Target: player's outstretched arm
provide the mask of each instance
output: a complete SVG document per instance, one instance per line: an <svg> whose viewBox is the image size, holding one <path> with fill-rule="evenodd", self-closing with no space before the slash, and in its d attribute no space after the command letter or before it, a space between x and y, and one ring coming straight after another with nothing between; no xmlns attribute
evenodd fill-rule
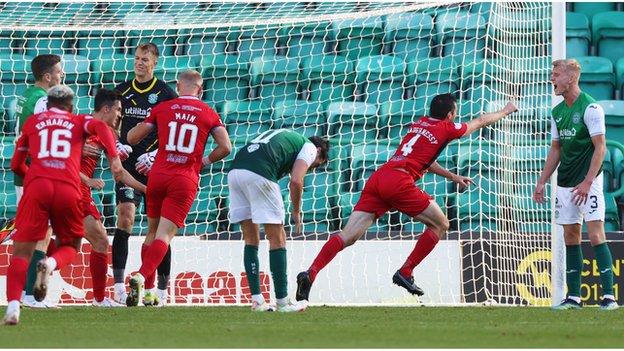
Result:
<svg viewBox="0 0 624 351"><path fill-rule="evenodd" d="M484 114L479 117L468 122L466 132L464 133L464 137L467 136L480 129L497 122L506 116L518 110L514 103L508 102L506 106L502 109L498 111Z"/></svg>
<svg viewBox="0 0 624 351"><path fill-rule="evenodd" d="M154 128L154 124L148 123L143 122L138 124L129 131L126 137L127 141L130 145L136 145L147 136L151 133Z"/></svg>
<svg viewBox="0 0 624 351"><path fill-rule="evenodd" d="M225 127L219 126L212 129L211 134L215 141L217 146L208 156L203 158L202 161L203 165L206 166L218 161L226 157L231 153L232 147L229 135Z"/></svg>
<svg viewBox="0 0 624 351"><path fill-rule="evenodd" d="M545 185L549 180L551 176L559 165L560 157L560 147L559 140L554 139L556 140L552 140L551 146L548 154L546 160L544 167L538 180L534 191L533 196L534 201L540 203L544 203L545 201L544 195Z"/></svg>
<svg viewBox="0 0 624 351"><path fill-rule="evenodd" d="M145 193L146 193L146 186L137 180L128 172L124 169L122 167L122 177L121 182L126 185L140 192Z"/></svg>
<svg viewBox="0 0 624 351"><path fill-rule="evenodd" d="M448 179L457 184L461 187L466 187L474 183L471 178L455 174L442 167L438 162L433 162L430 166L428 170L430 172Z"/></svg>

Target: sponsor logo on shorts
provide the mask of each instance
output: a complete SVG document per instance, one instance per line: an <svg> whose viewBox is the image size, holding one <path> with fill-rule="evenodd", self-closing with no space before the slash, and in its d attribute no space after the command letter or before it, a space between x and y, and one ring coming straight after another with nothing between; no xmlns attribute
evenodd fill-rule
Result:
<svg viewBox="0 0 624 351"><path fill-rule="evenodd" d="M124 194L126 198L130 199L134 199L134 190L131 188L127 188L124 190Z"/></svg>
<svg viewBox="0 0 624 351"><path fill-rule="evenodd" d="M257 144L252 144L248 146L247 149L248 152L251 153L259 149L259 145Z"/></svg>

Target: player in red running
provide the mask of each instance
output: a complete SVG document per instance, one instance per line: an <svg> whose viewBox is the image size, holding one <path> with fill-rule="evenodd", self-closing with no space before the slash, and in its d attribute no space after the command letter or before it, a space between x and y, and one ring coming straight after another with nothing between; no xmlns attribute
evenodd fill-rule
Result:
<svg viewBox="0 0 624 351"><path fill-rule="evenodd" d="M100 179L93 179L95 169L100 159L99 155L95 156L84 156L81 160L81 177L82 183L81 188L82 194L81 207L83 211L85 237L91 244L91 249L89 265L92 281L94 298L93 305L97 307L120 307L125 305L118 303L112 299L106 298L105 294L108 266L108 254L109 244L106 230L101 220L100 214L94 203L91 192L91 188L102 189L105 183ZM99 89L94 99L94 109L93 118L105 122L113 131L117 129L122 114L121 95L114 91L106 89ZM123 176L120 182L142 193L146 192L146 187L132 176L128 171L122 169ZM117 141L116 146L121 161L125 160L132 151L132 148ZM100 149L105 148L97 136L90 136L86 142Z"/></svg>
<svg viewBox="0 0 624 351"><path fill-rule="evenodd" d="M7 297L8 305L4 318L4 324L14 325L19 322L21 293L25 283L27 267L37 242L45 237L50 223L56 236L57 248L54 253L37 264L37 275L33 293L36 300L41 301L45 298L49 277L52 272L70 263L75 257L83 235L83 225L79 169L82 150L86 137L90 134L97 135L104 146L114 177L119 180L122 176L122 166L118 156L112 131L104 122L93 119L89 116L72 114L74 93L68 86L58 85L48 91L48 111L33 115L26 121L21 135L17 141L15 153L11 161L11 169L18 175L25 178L24 194L19 205L16 220L16 232L13 237L14 244L13 253L7 273ZM30 168L25 162L28 155L31 160Z"/></svg>
<svg viewBox="0 0 624 351"><path fill-rule="evenodd" d="M428 170L438 174L450 173L435 163L436 158L449 142L492 124L517 110L513 103L508 103L501 111L485 114L467 123L454 123L457 109L455 98L450 94L442 94L433 98L430 105L430 114L413 123L393 156L368 179L357 204L342 232L330 237L317 256L308 270L298 274L296 300L309 300L309 292L318 272L326 266L340 251L356 242L366 231L375 220L390 210L395 209L425 224L426 228L417 242L415 247L403 265L393 276L393 282L406 289L409 293L420 295L424 293L414 282L412 275L413 269L429 254L440 239L444 237L449 226L448 219L434 200L414 184Z"/></svg>
<svg viewBox="0 0 624 351"><path fill-rule="evenodd" d="M147 204L148 232L141 251L142 264L139 272L130 279L130 290L126 302L128 306L137 306L144 287L150 290L154 288L155 270L168 250L169 244L179 228L184 227L184 222L197 193L200 169L205 166L220 160L227 156L232 151L229 136L217 113L199 99L203 84L201 76L198 72L189 69L178 76L177 89L180 97L161 103L153 108L147 119L133 128L128 132L127 139L131 145L138 143L156 127L158 133L159 147L153 166L149 172L147 188ZM207 157L203 158L203 153L209 134L214 138L217 146ZM151 305L147 298L154 294L146 294L144 304Z"/></svg>

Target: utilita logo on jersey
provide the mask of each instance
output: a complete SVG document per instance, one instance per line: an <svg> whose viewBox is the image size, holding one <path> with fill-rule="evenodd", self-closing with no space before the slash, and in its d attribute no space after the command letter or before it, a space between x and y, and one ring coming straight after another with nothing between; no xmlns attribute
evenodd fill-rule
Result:
<svg viewBox="0 0 624 351"><path fill-rule="evenodd" d="M124 116L129 117L144 119L151 113L151 108L145 109L138 107L129 107L124 109Z"/></svg>
<svg viewBox="0 0 624 351"><path fill-rule="evenodd" d="M560 137L562 138L566 138L566 139L575 137L577 132L576 129L562 129L560 132Z"/></svg>

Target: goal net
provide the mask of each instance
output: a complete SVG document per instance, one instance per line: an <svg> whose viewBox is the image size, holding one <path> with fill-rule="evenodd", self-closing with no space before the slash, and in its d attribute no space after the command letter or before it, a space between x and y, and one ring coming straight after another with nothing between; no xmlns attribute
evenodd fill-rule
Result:
<svg viewBox="0 0 624 351"><path fill-rule="evenodd" d="M331 145L329 165L306 176L303 197L304 233L294 233L286 220L289 278L289 291L294 294L296 272L306 269L330 234L343 228L369 175L392 155L411 121L426 114L433 96L450 92L458 98L458 121L463 122L500 107L509 99L516 98L521 110L498 124L447 146L438 161L451 172L472 177L476 185L461 190L446 179L427 173L417 184L432 195L451 220L451 232L415 271L415 280L427 293L418 300L390 283L392 274L399 268L425 227L396 211L377 220L361 241L344 251L319 275L311 294L312 303L343 304L425 304L430 305L484 303L545 305L550 303L550 257L551 207L533 204L530 196L548 150L550 91L548 75L551 58L551 3L543 2L462 3L338 2L283 2L269 3L201 2L6 2L0 4L0 87L1 168L0 218L8 219L16 216L15 192L9 162L14 149L17 98L33 81L29 62L40 53L62 54L66 83L77 93L76 112L91 113L95 91L133 78L134 47L143 42L154 42L161 51L155 75L174 87L177 74L189 68L201 71L204 81L203 100L219 111L235 147L225 162L218 162L202 172L198 194L187 221L172 244L171 302L179 304L247 304L250 298L242 260L243 247L239 226L228 223L227 170L235 152L258 133L271 129L286 128L308 135L328 136ZM51 295L63 303L88 303L92 295L88 265L89 245L85 244L78 260L54 276ZM93 193L107 229L115 228L115 200L112 178L104 163L95 176L105 179L105 190ZM138 269L140 244L146 231L146 218L141 204L131 238L127 275ZM263 293L272 294L267 243L260 244ZM0 291L4 292L10 244L0 244ZM290 211L288 179L280 181L286 207Z"/></svg>

